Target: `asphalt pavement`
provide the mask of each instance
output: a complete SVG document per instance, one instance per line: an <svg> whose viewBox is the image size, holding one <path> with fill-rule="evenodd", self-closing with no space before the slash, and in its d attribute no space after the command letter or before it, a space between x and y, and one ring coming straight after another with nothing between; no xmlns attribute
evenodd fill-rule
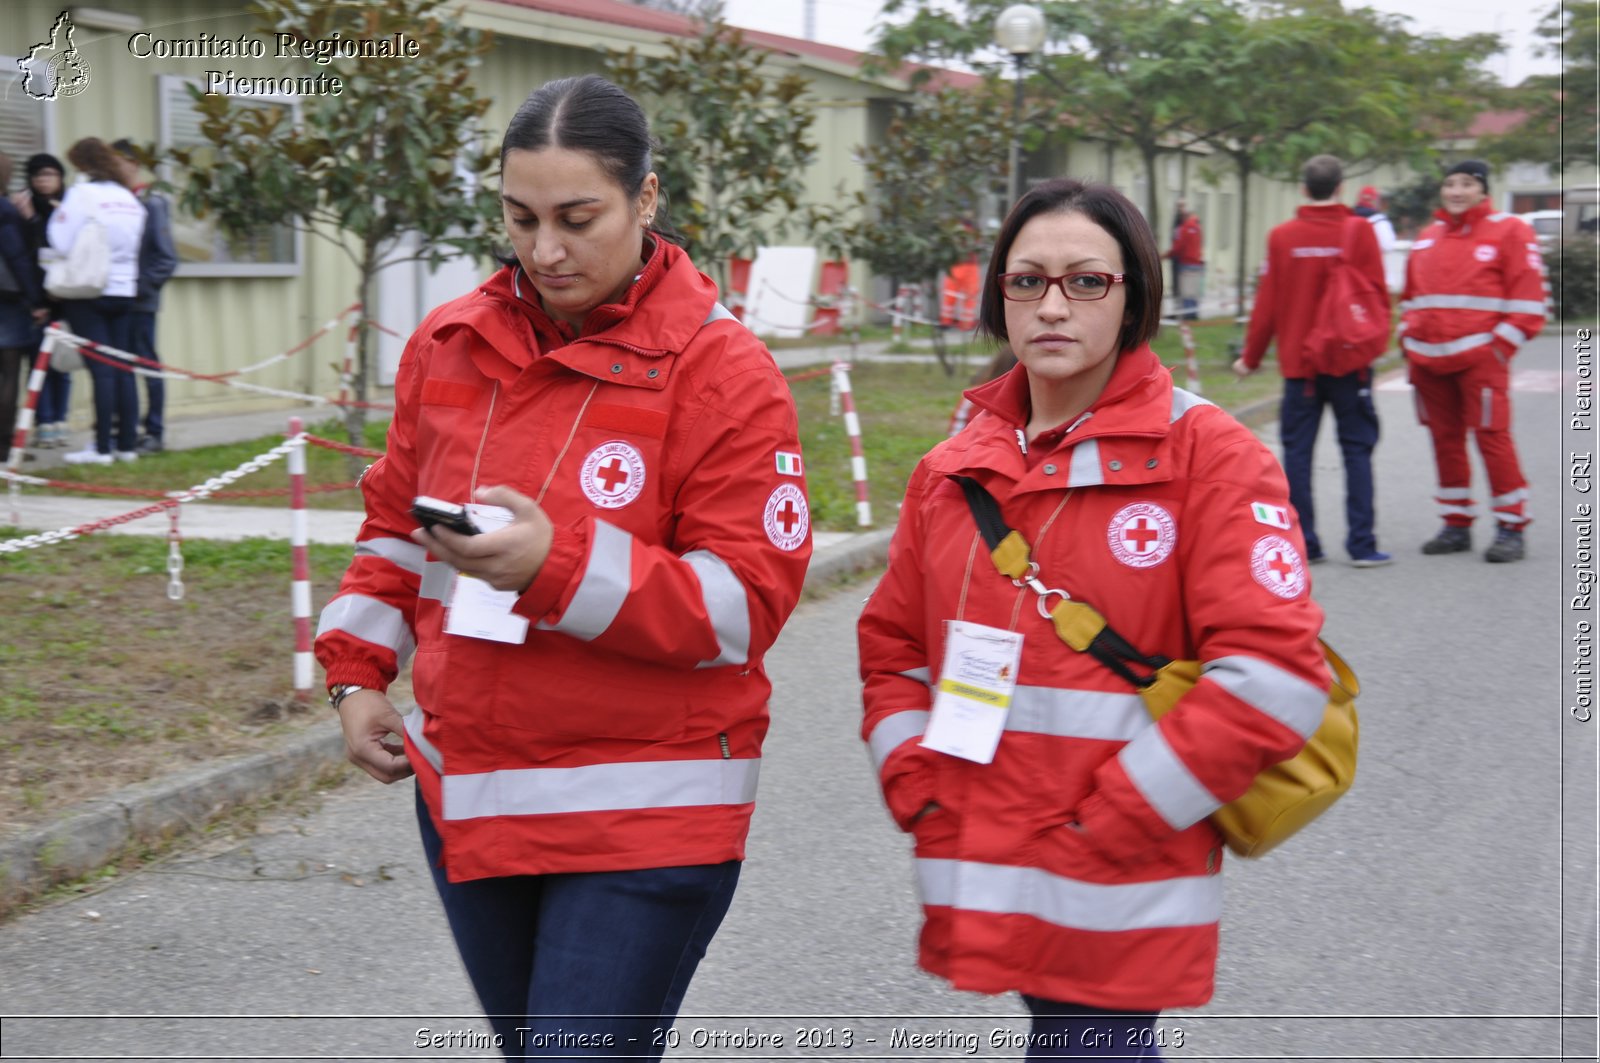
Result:
<svg viewBox="0 0 1600 1063"><path fill-rule="evenodd" d="M1417 549L1434 532L1432 457L1401 375L1388 373L1374 390L1385 433L1376 460L1380 546L1397 557L1389 568L1352 569L1338 553L1313 570L1314 592L1328 614L1325 635L1361 676L1362 764L1354 790L1322 820L1263 861L1230 861L1216 998L1205 1008L1164 1016L1165 1056L1177 1059L1596 1059L1596 726L1569 713L1576 643L1594 614L1572 605L1575 566L1593 568L1573 523L1572 454L1594 449L1567 427L1577 381L1559 337L1545 336L1520 354L1514 399L1519 443L1533 496L1528 561L1490 566L1475 552L1432 559ZM1 1058L494 1058L419 854L409 784L383 787L360 776L305 811L264 816L254 835L211 838L91 894L47 906L0 925ZM739 894L687 997L669 1058L806 1056L843 1059L1017 1057L1011 1038L1026 1027L1017 1000L956 993L914 968L917 905L908 846L883 813L861 743L853 624L868 586L859 584L802 604L766 660L775 685L762 784ZM1319 443L1315 474L1325 544L1341 540L1341 466L1330 428Z"/></svg>

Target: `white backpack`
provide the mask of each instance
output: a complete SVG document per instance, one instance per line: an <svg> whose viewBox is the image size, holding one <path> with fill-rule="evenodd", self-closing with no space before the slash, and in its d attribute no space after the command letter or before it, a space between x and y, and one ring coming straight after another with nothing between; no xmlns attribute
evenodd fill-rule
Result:
<svg viewBox="0 0 1600 1063"><path fill-rule="evenodd" d="M83 300L97 298L102 295L108 280L110 263L110 250L104 229L97 219L89 219L81 226L69 251L64 255L52 248L43 248L40 253L40 261L45 269L44 289L53 297L64 300Z"/></svg>

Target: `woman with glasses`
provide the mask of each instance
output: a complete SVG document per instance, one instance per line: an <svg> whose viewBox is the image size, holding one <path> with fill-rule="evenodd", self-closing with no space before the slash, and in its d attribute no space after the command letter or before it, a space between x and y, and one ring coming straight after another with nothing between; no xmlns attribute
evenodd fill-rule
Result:
<svg viewBox="0 0 1600 1063"><path fill-rule="evenodd" d="M1161 263L1150 228L1129 199L1105 185L1058 178L1028 191L1005 220L986 272L978 327L1016 352L1018 367L967 394L978 411L963 432L933 448L912 474L885 574L858 623L865 710L864 729L891 817L912 836L925 918L918 963L965 991L1019 994L1033 1017L1026 1057L1159 1058L1161 1047L1181 1047L1182 1025L1160 1022L1161 1010L1202 1005L1212 996L1221 903L1221 843L1207 816L1242 793L1260 771L1295 754L1322 719L1328 679L1316 641L1321 623L1283 475L1269 450L1225 412L1178 387L1147 344L1157 327L1162 296ZM1131 679L1061 641L1042 608L1059 594L1093 605L1139 653L1202 661L1202 678L1158 724L1151 721ZM958 477L972 479L997 501L1003 522L1031 544L1032 576L1016 582L997 571Z"/></svg>

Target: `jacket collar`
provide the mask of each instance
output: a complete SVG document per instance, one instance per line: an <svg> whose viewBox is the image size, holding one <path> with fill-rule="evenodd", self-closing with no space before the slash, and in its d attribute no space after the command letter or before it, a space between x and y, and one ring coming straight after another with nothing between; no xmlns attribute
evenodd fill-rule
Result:
<svg viewBox="0 0 1600 1063"><path fill-rule="evenodd" d="M544 311L533 288L518 266L503 267L480 286L459 313L450 315L432 333L438 339L457 326L475 331L488 345L471 345L471 356L479 371L508 384L540 357L547 356L576 371L610 381L659 389L665 385L668 372L665 366L645 366L684 349L707 318L716 299L715 283L698 271L682 249L660 238L620 302L602 305L591 311L576 334L569 324L555 320Z"/></svg>
<svg viewBox="0 0 1600 1063"><path fill-rule="evenodd" d="M1341 220L1356 215L1352 209L1340 203L1325 203L1321 204L1305 204L1297 208L1297 219L1310 221L1337 219Z"/></svg>
<svg viewBox="0 0 1600 1063"><path fill-rule="evenodd" d="M1476 224L1495 212L1490 199L1486 198L1459 215L1452 214L1441 207L1435 211L1434 217L1445 224L1447 230L1454 232L1459 230L1468 231Z"/></svg>
<svg viewBox="0 0 1600 1063"><path fill-rule="evenodd" d="M1173 472L1164 458L1165 442L1180 414L1204 399L1175 391L1170 372L1147 345L1121 354L1105 389L1088 411L1072 423L1042 434L1030 445L1035 456L1044 458L1030 466L1018 446L1018 433L1025 429L1029 410L1026 370L1020 365L995 380L968 391L966 395L980 411L962 434L951 440L940 464L942 471L971 473L987 480L989 473L1014 482L1020 490L1052 490L1067 486L1152 483L1168 480Z"/></svg>
<svg viewBox="0 0 1600 1063"><path fill-rule="evenodd" d="M1139 412L1146 403L1124 401L1136 397L1154 398L1157 391L1170 392L1172 384L1169 373L1152 350L1146 345L1120 354L1105 388L1088 410L1069 426L1062 426L1073 439L1125 432L1131 428L1141 433L1149 431L1153 418ZM1026 369L1020 364L998 379L968 390L965 395L976 407L994 414L1011 429L1025 429L1031 409ZM1164 434L1166 422L1162 419L1160 431Z"/></svg>

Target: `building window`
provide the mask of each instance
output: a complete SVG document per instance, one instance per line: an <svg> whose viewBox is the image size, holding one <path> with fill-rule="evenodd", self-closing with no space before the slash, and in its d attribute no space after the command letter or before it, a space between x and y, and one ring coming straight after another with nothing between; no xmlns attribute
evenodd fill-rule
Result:
<svg viewBox="0 0 1600 1063"><path fill-rule="evenodd" d="M285 223L237 239L226 235L213 217L196 218L174 201L172 213L173 234L180 262L177 276L297 276L301 270L303 235ZM159 76L160 134L163 150L174 147L197 148L202 154L209 149L209 141L200 133L201 118L188 89L199 84L198 80L172 75ZM232 106L288 110L292 122L298 122L301 113L297 99L284 96L231 97ZM163 178L181 188L185 178L176 165L163 166Z"/></svg>
<svg viewBox="0 0 1600 1063"><path fill-rule="evenodd" d="M0 191L8 194L23 187L26 180L24 166L28 157L46 151L45 102L30 97L22 88L18 57L0 55L0 64L4 65L4 76L0 78L0 151L10 157L15 164L11 187Z"/></svg>

